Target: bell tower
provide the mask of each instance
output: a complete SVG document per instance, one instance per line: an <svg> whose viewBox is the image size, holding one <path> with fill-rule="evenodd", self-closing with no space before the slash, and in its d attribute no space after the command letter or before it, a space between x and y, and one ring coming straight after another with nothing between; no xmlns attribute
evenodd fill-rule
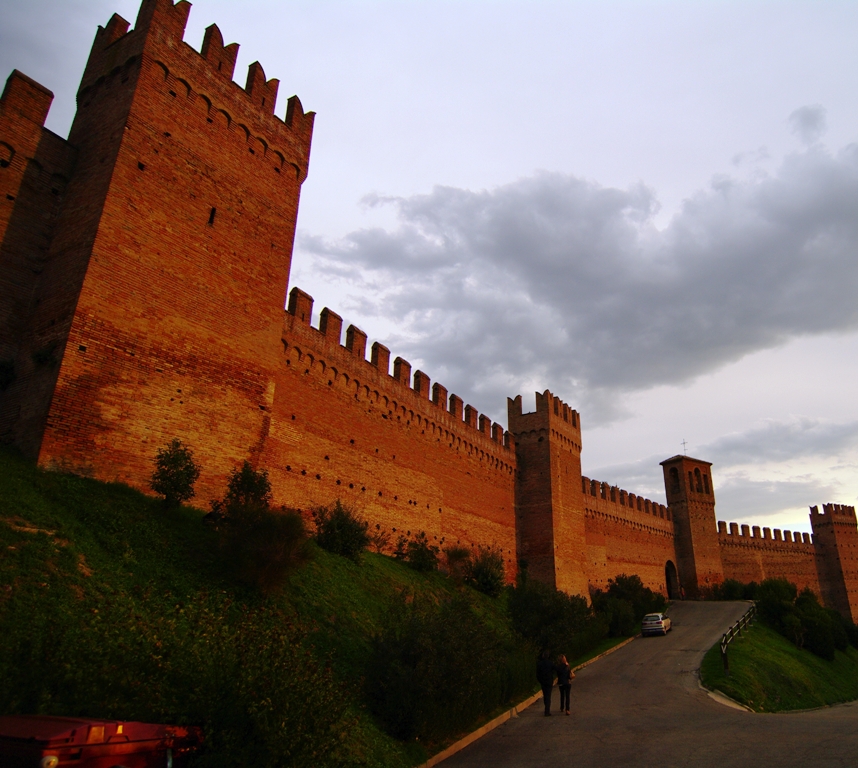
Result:
<svg viewBox="0 0 858 768"><path fill-rule="evenodd" d="M662 462L667 502L673 514L676 536L676 549L679 580L688 597L698 597L712 587L722 582L724 577L715 514L715 499L711 476L711 463L686 456L678 455Z"/></svg>

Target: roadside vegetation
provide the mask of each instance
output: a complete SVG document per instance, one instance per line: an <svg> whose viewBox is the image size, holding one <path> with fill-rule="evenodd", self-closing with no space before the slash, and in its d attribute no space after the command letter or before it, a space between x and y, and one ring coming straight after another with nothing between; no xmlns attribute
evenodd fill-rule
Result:
<svg viewBox="0 0 858 768"><path fill-rule="evenodd" d="M622 576L609 585L610 608L593 610L580 598L571 598L528 579L525 568L516 587L504 586L502 553L494 548L442 547L422 531L396 541L342 503L303 513L273 506L268 476L246 463L233 470L222 496L207 513L180 503L191 498L198 470L189 447L174 440L153 459L153 484L164 500L148 497L125 486L39 470L10 451L0 451L0 714L56 714L203 725L207 743L195 763L201 766L412 766L536 690L534 663L541 648L579 662L618 642L612 635L637 628L615 620L616 613L637 617L659 601L635 576ZM392 557L368 550L393 550Z"/></svg>
<svg viewBox="0 0 858 768"><path fill-rule="evenodd" d="M740 637L733 640L728 649L730 675L725 674L717 643L706 655L701 668L701 680L706 687L719 690L756 711L772 712L811 708L858 699L858 628L836 611L823 607L814 593L808 589L799 592L794 584L782 578L744 585L734 580L724 581L716 596L722 599L746 599L751 596L756 600L758 621Z"/></svg>
<svg viewBox="0 0 858 768"><path fill-rule="evenodd" d="M720 691L757 712L778 712L819 707L858 699L858 650L852 647L836 652L833 661L825 660L806 650L802 650L764 623L757 622L729 645L729 677L724 672L718 643L708 651L701 666L701 682L708 688Z"/></svg>

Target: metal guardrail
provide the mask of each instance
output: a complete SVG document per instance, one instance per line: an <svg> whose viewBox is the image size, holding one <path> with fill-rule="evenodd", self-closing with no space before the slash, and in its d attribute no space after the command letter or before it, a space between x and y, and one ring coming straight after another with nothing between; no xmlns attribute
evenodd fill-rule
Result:
<svg viewBox="0 0 858 768"><path fill-rule="evenodd" d="M737 636L741 636L742 630L748 627L757 614L756 604L754 603L738 621L728 629L728 631L724 634L720 643L720 651L725 673L729 675L728 647L730 642Z"/></svg>

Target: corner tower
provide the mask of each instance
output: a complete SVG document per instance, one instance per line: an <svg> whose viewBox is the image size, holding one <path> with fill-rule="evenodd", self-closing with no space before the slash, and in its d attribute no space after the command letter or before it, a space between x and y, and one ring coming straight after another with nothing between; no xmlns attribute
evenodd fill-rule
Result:
<svg viewBox="0 0 858 768"><path fill-rule="evenodd" d="M50 350L51 384L33 395L12 428L16 442L43 465L144 485L155 450L176 435L193 445L208 472L200 480L204 499L234 464L258 451L267 434L301 184L307 175L314 115L305 114L297 97L289 99L284 119L274 115L279 82L267 79L259 63L250 65L245 88L232 81L238 45L225 45L217 26L209 26L199 53L182 40L191 4L169 0L143 0L134 28L116 14L97 33L78 93L78 110L68 139L78 158L56 223L29 330L36 348Z"/></svg>
<svg viewBox="0 0 858 768"><path fill-rule="evenodd" d="M711 475L711 463L685 456L678 455L660 463L663 468L666 497L674 519L678 575L682 586L689 597L697 597L709 588L724 581L715 510L715 498Z"/></svg>
<svg viewBox="0 0 858 768"><path fill-rule="evenodd" d="M813 539L816 552L817 568L823 600L826 606L834 608L854 622L858 617L858 524L854 507L837 504L824 504L821 514L816 506L810 507L810 520L813 532Z"/></svg>
<svg viewBox="0 0 858 768"><path fill-rule="evenodd" d="M589 597L586 569L586 551L584 509L581 491L581 428L579 414L547 390L541 394L536 392L536 412L522 413L522 398L508 399L508 424L515 441L517 466L516 487L516 519L519 541L519 558L527 563L528 571L534 578L569 593Z"/></svg>

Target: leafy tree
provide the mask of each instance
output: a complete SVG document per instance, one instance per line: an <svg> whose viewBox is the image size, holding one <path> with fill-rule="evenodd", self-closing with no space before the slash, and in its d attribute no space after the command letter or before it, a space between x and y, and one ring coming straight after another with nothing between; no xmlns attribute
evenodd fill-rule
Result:
<svg viewBox="0 0 858 768"><path fill-rule="evenodd" d="M326 550L350 559L355 562L359 562L361 554L365 551L371 540L368 530L368 522L360 518L354 509L343 505L339 499L330 507L320 507L312 512L316 528L315 539L319 546Z"/></svg>
<svg viewBox="0 0 858 768"><path fill-rule="evenodd" d="M155 460L155 469L150 481L150 487L157 493L163 496L166 504L172 506L185 502L195 495L194 485L201 472L201 468L194 460L192 450L177 438L174 438L168 445L157 452Z"/></svg>
<svg viewBox="0 0 858 768"><path fill-rule="evenodd" d="M495 547L486 547L480 546L475 554L471 556L465 570L465 582L479 591L492 597L497 597L503 588L505 581L505 573L502 549Z"/></svg>
<svg viewBox="0 0 858 768"><path fill-rule="evenodd" d="M468 547L456 544L444 548L443 552L446 566L447 575L458 584L463 583L471 562L471 551Z"/></svg>
<svg viewBox="0 0 858 768"><path fill-rule="evenodd" d="M282 588L290 572L308 559L310 554L307 544L307 532L300 512L282 507L278 509L271 509L272 491L266 471L256 471L248 461L244 461L241 467L232 471L224 498L212 502L212 514L224 521L220 528L222 549L226 559L238 579L266 594L274 593Z"/></svg>
<svg viewBox="0 0 858 768"><path fill-rule="evenodd" d="M596 645L607 633L607 626L604 618L594 615L584 598L578 595L572 596L532 579L520 578L518 585L510 592L509 611L515 630L540 651L546 650L553 655L564 654L569 658L575 658Z"/></svg>
<svg viewBox="0 0 858 768"><path fill-rule="evenodd" d="M431 543L425 531L421 531L409 539L406 535L399 535L394 553L394 558L404 562L415 570L422 572L428 572L438 570L439 547Z"/></svg>

